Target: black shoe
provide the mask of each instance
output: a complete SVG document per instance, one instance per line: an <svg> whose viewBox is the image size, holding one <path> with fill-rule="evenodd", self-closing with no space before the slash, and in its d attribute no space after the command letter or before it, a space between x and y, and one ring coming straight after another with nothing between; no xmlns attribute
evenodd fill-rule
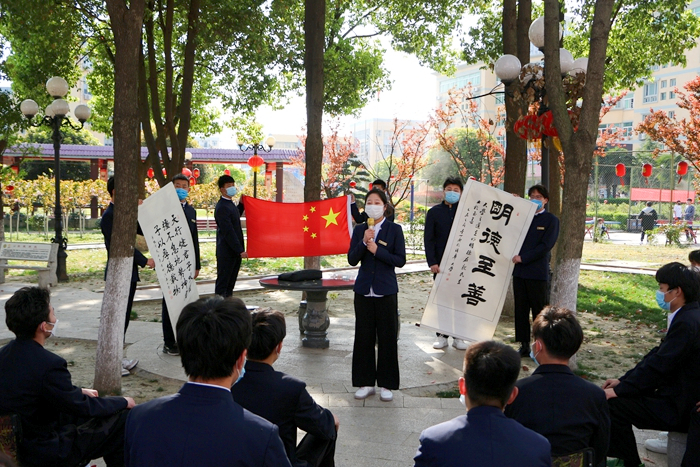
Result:
<svg viewBox="0 0 700 467"><path fill-rule="evenodd" d="M518 352L521 357L529 357L530 351L530 344L528 343L521 343L521 346Z"/></svg>
<svg viewBox="0 0 700 467"><path fill-rule="evenodd" d="M178 356L179 354L179 350L176 343L174 346L168 346L164 344L163 347L163 353L173 356Z"/></svg>

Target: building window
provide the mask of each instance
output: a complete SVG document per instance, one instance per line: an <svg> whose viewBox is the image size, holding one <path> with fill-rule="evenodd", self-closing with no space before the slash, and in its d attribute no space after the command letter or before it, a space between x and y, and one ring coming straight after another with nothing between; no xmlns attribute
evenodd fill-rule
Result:
<svg viewBox="0 0 700 467"><path fill-rule="evenodd" d="M666 92L662 92L660 95L660 100L666 100L666 94L667 96Z"/></svg>
<svg viewBox="0 0 700 467"><path fill-rule="evenodd" d="M692 9L692 13L696 16L700 16L700 7L696 7Z"/></svg>
<svg viewBox="0 0 700 467"><path fill-rule="evenodd" d="M646 103L657 102L658 98L657 93L658 95L658 83L646 83L643 88L643 102Z"/></svg>
<svg viewBox="0 0 700 467"><path fill-rule="evenodd" d="M670 86L674 87L675 85L676 87L676 78L672 78L674 79L670 79Z"/></svg>
<svg viewBox="0 0 700 467"><path fill-rule="evenodd" d="M629 94L619 101L616 104L614 108L617 109L630 109L634 108L634 99L633 95Z"/></svg>
<svg viewBox="0 0 700 467"><path fill-rule="evenodd" d="M497 94L495 97L495 104L498 105L504 105L505 101L505 94Z"/></svg>
<svg viewBox="0 0 700 467"><path fill-rule="evenodd" d="M661 83L661 88L666 88L667 86L667 80L662 80Z"/></svg>
<svg viewBox="0 0 700 467"><path fill-rule="evenodd" d="M673 119L674 117L675 119L675 111L669 111L667 114L669 118Z"/></svg>
<svg viewBox="0 0 700 467"><path fill-rule="evenodd" d="M676 97L676 93L672 91L670 92L669 93L669 99L674 99Z"/></svg>

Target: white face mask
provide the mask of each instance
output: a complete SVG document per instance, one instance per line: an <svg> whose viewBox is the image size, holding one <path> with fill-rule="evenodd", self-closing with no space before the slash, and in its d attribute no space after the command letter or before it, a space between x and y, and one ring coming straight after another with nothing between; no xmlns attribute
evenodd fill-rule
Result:
<svg viewBox="0 0 700 467"><path fill-rule="evenodd" d="M383 216L384 212L384 205L366 205L365 208L365 213L370 217L376 220L381 218Z"/></svg>
<svg viewBox="0 0 700 467"><path fill-rule="evenodd" d="M47 324L52 325L52 329L45 331L48 332L52 335L50 336L56 337L56 332L55 334L57 324L59 321L57 318L56 321L52 323L48 321L45 321Z"/></svg>

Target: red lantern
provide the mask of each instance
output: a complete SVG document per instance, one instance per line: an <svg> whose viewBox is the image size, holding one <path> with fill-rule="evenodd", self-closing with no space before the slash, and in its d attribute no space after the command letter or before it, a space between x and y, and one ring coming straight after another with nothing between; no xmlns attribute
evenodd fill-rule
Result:
<svg viewBox="0 0 700 467"><path fill-rule="evenodd" d="M224 174L230 176L230 171L229 169L225 169L224 172Z"/></svg>
<svg viewBox="0 0 700 467"><path fill-rule="evenodd" d="M373 189L373 185L371 182L368 187L370 191Z"/></svg>
<svg viewBox="0 0 700 467"><path fill-rule="evenodd" d="M620 186L624 186L624 181L623 177L625 176L626 172L626 167L623 163L620 163L616 164L615 169L616 176L620 177Z"/></svg>
<svg viewBox="0 0 700 467"><path fill-rule="evenodd" d="M13 191L15 187L12 185L8 185L6 188L6 189L8 192L12 192Z"/></svg>
<svg viewBox="0 0 700 467"><path fill-rule="evenodd" d="M513 126L513 131L520 137L527 140L534 140L541 136L541 121L537 115L527 115L517 120Z"/></svg>
<svg viewBox="0 0 700 467"><path fill-rule="evenodd" d="M199 178L200 176L200 170L198 168L194 168L193 172L193 176L196 178Z"/></svg>
<svg viewBox="0 0 700 467"><path fill-rule="evenodd" d="M356 182L354 181L353 181L349 182L350 189L351 188L355 188L356 186Z"/></svg>
<svg viewBox="0 0 700 467"><path fill-rule="evenodd" d="M260 171L260 167L264 164L264 161L262 157L258 155L253 155L248 159L247 164L252 168L254 172L258 173Z"/></svg>
<svg viewBox="0 0 700 467"><path fill-rule="evenodd" d="M192 177L192 171L186 167L182 169L182 174L189 178Z"/></svg>
<svg viewBox="0 0 700 467"><path fill-rule="evenodd" d="M645 181L645 185L648 185L648 177L650 177L652 173L652 165L648 163L644 163L642 169L642 177L643 175Z"/></svg>
<svg viewBox="0 0 700 467"><path fill-rule="evenodd" d="M544 134L551 137L558 137L558 132L554 125L553 118L553 114L551 110L542 114L541 118L542 132Z"/></svg>
<svg viewBox="0 0 700 467"><path fill-rule="evenodd" d="M147 174L148 178L152 179L154 176L154 172L153 168L149 168L147 171Z"/></svg>
<svg viewBox="0 0 700 467"><path fill-rule="evenodd" d="M682 179L683 176L687 174L688 168L688 162L684 161L678 162L677 173L679 177L678 183L680 183Z"/></svg>
<svg viewBox="0 0 700 467"><path fill-rule="evenodd" d="M189 180L189 182L190 186L194 186L196 183L196 181L194 177L190 177Z"/></svg>
<svg viewBox="0 0 700 467"><path fill-rule="evenodd" d="M165 168L162 169L163 176L167 177L167 172Z"/></svg>

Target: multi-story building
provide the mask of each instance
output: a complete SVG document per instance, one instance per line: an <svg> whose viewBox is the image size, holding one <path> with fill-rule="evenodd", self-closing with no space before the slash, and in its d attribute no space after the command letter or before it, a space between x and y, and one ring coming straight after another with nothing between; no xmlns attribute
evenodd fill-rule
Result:
<svg viewBox="0 0 700 467"><path fill-rule="evenodd" d="M358 158L361 162L369 167L374 167L376 163L391 156L400 154L400 148L401 136L396 134L404 130L410 130L425 122L413 120L404 120L398 119L398 123L393 119L380 119L376 118L355 122L352 127L352 136L359 142Z"/></svg>

